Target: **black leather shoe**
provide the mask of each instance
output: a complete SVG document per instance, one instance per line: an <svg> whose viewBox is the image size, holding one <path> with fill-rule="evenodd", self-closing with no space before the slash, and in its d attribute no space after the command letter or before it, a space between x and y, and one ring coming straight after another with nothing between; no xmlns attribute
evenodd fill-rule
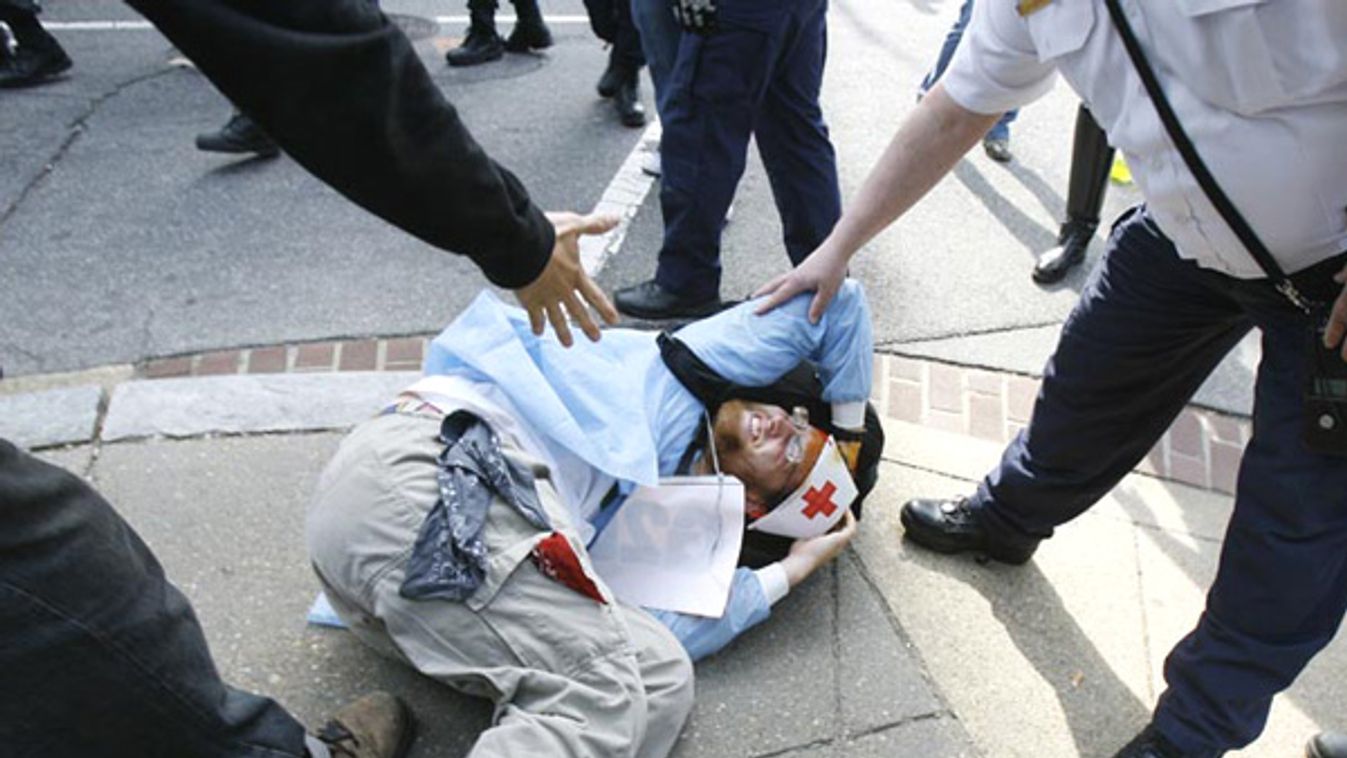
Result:
<svg viewBox="0 0 1347 758"><path fill-rule="evenodd" d="M599 95L604 98L611 98L615 96L624 79L624 73L621 67L617 65L610 59L609 63L596 84L596 90Z"/></svg>
<svg viewBox="0 0 1347 758"><path fill-rule="evenodd" d="M643 126L646 122L646 116L644 108L640 101L639 86L639 71L632 71L619 86L614 98L614 106L618 114L620 122L625 126L635 128Z"/></svg>
<svg viewBox="0 0 1347 758"><path fill-rule="evenodd" d="M1135 737L1117 753L1113 758L1184 758L1184 755L1149 724L1145 729Z"/></svg>
<svg viewBox="0 0 1347 758"><path fill-rule="evenodd" d="M519 0L515 5L517 21L504 45L506 50L512 52L523 52L548 48L553 45L553 38L543 19L536 0L530 2Z"/></svg>
<svg viewBox="0 0 1347 758"><path fill-rule="evenodd" d="M1347 758L1347 733L1331 732L1322 732L1311 739L1307 745L1305 752L1306 758Z"/></svg>
<svg viewBox="0 0 1347 758"><path fill-rule="evenodd" d="M999 163L1009 163L1013 158L1008 139L998 138L984 138L983 143L984 150L987 156L992 160Z"/></svg>
<svg viewBox="0 0 1347 758"><path fill-rule="evenodd" d="M195 142L197 148L203 151L235 154L254 153L262 157L273 157L279 154L279 147L261 128L246 115L237 111L223 127L216 131L197 135Z"/></svg>
<svg viewBox="0 0 1347 758"><path fill-rule="evenodd" d="M614 292L614 303L620 312L633 317L650 320L664 320L680 318L698 318L716 313L723 308L723 304L717 295L705 300L691 300L670 292L653 280L649 280Z"/></svg>
<svg viewBox="0 0 1347 758"><path fill-rule="evenodd" d="M1069 270L1083 261L1097 224L1075 220L1068 220L1061 228L1057 246L1046 251L1040 256L1032 272L1033 280L1041 284L1049 284L1057 282L1064 278Z"/></svg>
<svg viewBox="0 0 1347 758"><path fill-rule="evenodd" d="M982 524L980 511L969 506L965 498L951 500L919 499L909 500L901 509L900 519L905 529L905 536L921 546L942 553L980 552L997 561L1016 565L1026 563L1036 550L1037 541L1024 545L1016 545L990 541Z"/></svg>
<svg viewBox="0 0 1347 758"><path fill-rule="evenodd" d="M12 55L6 55L0 63L0 88L18 88L36 85L50 81L71 68L72 62L62 48L53 41L50 45L20 45Z"/></svg>
<svg viewBox="0 0 1347 758"><path fill-rule="evenodd" d="M505 50L504 42L495 30L494 26L488 27L473 25L460 45L446 53L446 60L449 66L462 67L477 65L502 58Z"/></svg>

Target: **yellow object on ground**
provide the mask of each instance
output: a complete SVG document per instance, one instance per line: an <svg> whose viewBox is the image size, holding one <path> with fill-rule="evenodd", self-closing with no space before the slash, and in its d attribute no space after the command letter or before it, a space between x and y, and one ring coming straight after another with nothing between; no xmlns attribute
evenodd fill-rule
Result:
<svg viewBox="0 0 1347 758"><path fill-rule="evenodd" d="M1116 153L1112 165L1109 175L1112 182L1122 185L1131 185L1133 181L1131 172L1124 159L1121 153Z"/></svg>

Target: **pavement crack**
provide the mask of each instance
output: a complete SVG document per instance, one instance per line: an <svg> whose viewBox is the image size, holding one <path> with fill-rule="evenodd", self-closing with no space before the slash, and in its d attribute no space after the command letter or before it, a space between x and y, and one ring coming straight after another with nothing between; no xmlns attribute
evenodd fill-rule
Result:
<svg viewBox="0 0 1347 758"><path fill-rule="evenodd" d="M971 483L975 483L980 480L980 477L974 478L963 476L931 467L917 464L894 457L885 455L881 455L881 460L901 467L920 472L932 474L945 478Z"/></svg>
<svg viewBox="0 0 1347 758"><path fill-rule="evenodd" d="M1047 321L992 327L984 329L945 332L911 339L896 339L877 342L875 346L876 350L899 347L907 345L956 339L986 336L1063 325L1063 319L1056 319Z"/></svg>
<svg viewBox="0 0 1347 758"><path fill-rule="evenodd" d="M116 84L110 89L90 99L86 108L69 124L66 136L47 159L40 170L26 183L12 202L0 212L0 229L4 226L48 175L52 173L87 129L88 123L105 103L131 87L173 71L174 67L165 64L164 66L132 77Z"/></svg>
<svg viewBox="0 0 1347 758"><path fill-rule="evenodd" d="M27 349L15 343L7 342L0 344L0 381L4 376L3 355L16 356L37 367L37 371L29 373L42 373L45 363L42 355Z"/></svg>

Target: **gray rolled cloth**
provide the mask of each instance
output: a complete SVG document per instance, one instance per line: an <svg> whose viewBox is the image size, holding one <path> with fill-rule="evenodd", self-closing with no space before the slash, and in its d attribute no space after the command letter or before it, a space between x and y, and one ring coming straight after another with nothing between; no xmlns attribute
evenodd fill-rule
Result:
<svg viewBox="0 0 1347 758"><path fill-rule="evenodd" d="M498 437L483 420L468 411L455 411L443 420L439 437L446 447L438 458L437 479L440 497L423 522L408 563L400 594L411 599L443 599L461 601L472 595L484 580L488 558L481 534L489 507L497 495L539 529L551 531L551 525L538 499L532 472L501 455Z"/></svg>

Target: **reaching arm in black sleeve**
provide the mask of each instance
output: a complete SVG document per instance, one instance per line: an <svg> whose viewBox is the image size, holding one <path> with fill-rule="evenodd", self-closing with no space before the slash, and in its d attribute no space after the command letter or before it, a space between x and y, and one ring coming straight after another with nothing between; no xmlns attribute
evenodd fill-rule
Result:
<svg viewBox="0 0 1347 758"><path fill-rule="evenodd" d="M429 76L406 37L368 0L127 0L161 30L234 103L256 121L301 165L361 206L436 247L470 256L494 284L517 289L537 279L547 265L555 242L554 229L514 175L491 159L472 137Z"/></svg>

